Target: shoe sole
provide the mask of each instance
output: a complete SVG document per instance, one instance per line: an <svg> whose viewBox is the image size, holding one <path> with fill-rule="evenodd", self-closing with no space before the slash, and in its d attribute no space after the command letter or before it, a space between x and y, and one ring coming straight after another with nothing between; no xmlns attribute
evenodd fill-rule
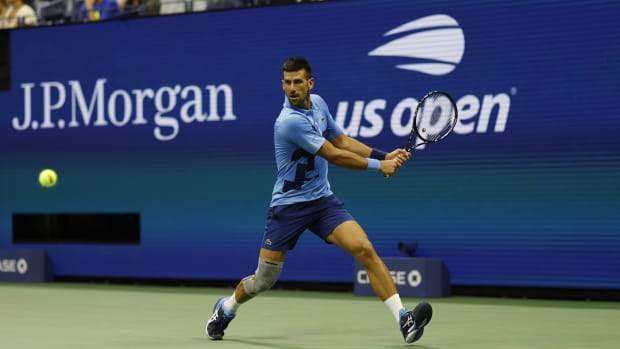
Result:
<svg viewBox="0 0 620 349"><path fill-rule="evenodd" d="M424 332L424 328L430 321L432 317L432 309L431 305L427 302L422 301L413 309L415 323L417 328L416 330L411 332L407 337L405 341L408 343L412 343L415 342L421 338ZM421 319L424 320L417 321Z"/></svg>

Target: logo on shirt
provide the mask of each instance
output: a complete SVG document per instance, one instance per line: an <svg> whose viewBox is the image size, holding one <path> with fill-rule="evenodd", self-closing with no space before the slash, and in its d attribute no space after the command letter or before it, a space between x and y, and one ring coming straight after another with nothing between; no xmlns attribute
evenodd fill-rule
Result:
<svg viewBox="0 0 620 349"><path fill-rule="evenodd" d="M384 37L395 37L390 41L367 53L371 56L402 57L408 59L408 63L396 64L396 68L438 76L452 72L461 61L464 53L465 43L464 34L457 21L453 18L444 14L437 14L416 19L401 25L385 33Z"/></svg>

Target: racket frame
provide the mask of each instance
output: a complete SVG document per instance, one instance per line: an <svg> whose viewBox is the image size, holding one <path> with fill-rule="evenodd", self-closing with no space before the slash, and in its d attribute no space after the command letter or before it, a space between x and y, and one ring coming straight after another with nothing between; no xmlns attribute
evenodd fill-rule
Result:
<svg viewBox="0 0 620 349"><path fill-rule="evenodd" d="M427 93L418 103L414 112L413 123L411 131L405 147L404 148L405 150L410 151L422 145L431 143L435 143L440 141L444 139L450 134L451 134L458 121L458 109L455 101L451 95L446 92L442 90L434 90ZM440 94L448 99L452 105L455 114L453 119L451 123L449 131L437 139L429 140L423 137L419 131L417 125L417 120L419 115L419 111L422 106L427 99L436 94ZM422 142L415 144L411 145L416 135Z"/></svg>

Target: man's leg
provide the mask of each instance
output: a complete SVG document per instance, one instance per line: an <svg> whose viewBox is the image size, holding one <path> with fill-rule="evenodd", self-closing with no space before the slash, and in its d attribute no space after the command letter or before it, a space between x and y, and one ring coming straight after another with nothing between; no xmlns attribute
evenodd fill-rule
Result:
<svg viewBox="0 0 620 349"><path fill-rule="evenodd" d="M355 221L349 220L336 227L331 234L327 237L327 241L335 244L343 249L354 257L366 270L372 287L377 296L384 302L390 297L398 293L387 267L383 261L378 255L361 226Z"/></svg>
<svg viewBox="0 0 620 349"><path fill-rule="evenodd" d="M235 302L239 304L242 304L254 297L256 295L250 295L246 289L243 280L250 278L255 276L256 274L245 278L238 283L233 294L234 298L232 297ZM274 262L282 264L285 261L286 251L273 251L261 248L259 255L259 260L262 260Z"/></svg>
<svg viewBox="0 0 620 349"><path fill-rule="evenodd" d="M366 270L372 287L377 295L386 305L390 310L399 324L401 332L405 341L409 343L417 341L424 332L424 326L426 326L432 317L432 309L429 303L425 302L419 303L413 311L409 311L403 306L392 278L387 267L383 261L378 255L363 229L356 221L348 220L337 226L327 238L327 241L333 243L342 248L353 256Z"/></svg>
<svg viewBox="0 0 620 349"><path fill-rule="evenodd" d="M238 283L233 294L229 297L223 297L219 299L214 306L213 314L207 323L205 329L208 337L214 340L221 340L224 335L224 331L235 316L239 306L260 293L270 289L276 282L281 272L286 253L285 251L272 251L265 249L261 249L259 256L259 261L255 274L246 277Z"/></svg>

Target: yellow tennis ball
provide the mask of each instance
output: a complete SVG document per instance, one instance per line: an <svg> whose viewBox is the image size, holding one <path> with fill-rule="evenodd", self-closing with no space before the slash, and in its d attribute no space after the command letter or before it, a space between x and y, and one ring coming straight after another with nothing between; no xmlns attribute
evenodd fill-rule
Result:
<svg viewBox="0 0 620 349"><path fill-rule="evenodd" d="M39 182L41 186L48 188L50 188L56 185L58 177L55 171L51 169L45 169L40 172L39 177Z"/></svg>

